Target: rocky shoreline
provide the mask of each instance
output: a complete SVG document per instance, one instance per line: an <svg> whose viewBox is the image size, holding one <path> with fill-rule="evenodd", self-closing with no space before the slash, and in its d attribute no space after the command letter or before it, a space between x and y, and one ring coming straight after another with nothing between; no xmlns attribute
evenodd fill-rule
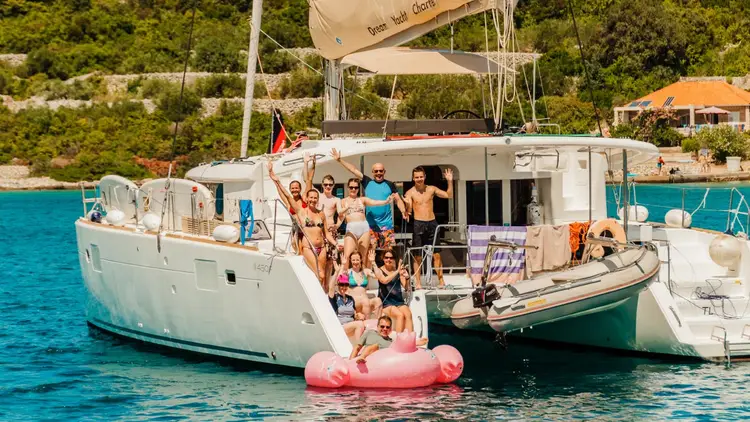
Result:
<svg viewBox="0 0 750 422"><path fill-rule="evenodd" d="M6 165L0 167L0 191L18 191L41 190L67 190L80 189L82 184L87 189L91 189L96 186L96 182L64 182L55 180L48 177L29 177L29 167L18 165Z"/></svg>

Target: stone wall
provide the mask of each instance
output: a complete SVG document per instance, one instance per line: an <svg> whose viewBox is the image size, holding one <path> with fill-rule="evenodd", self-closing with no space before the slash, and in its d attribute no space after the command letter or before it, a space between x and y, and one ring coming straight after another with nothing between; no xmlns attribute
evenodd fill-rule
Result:
<svg viewBox="0 0 750 422"><path fill-rule="evenodd" d="M102 75L103 82L108 93L114 95L121 95L126 93L128 84L138 79L149 80L161 80L177 84L181 84L183 75L180 71L173 73L153 73L137 74L115 75ZM203 72L188 72L185 76L186 86L194 86L199 79L209 77L215 75L235 75L241 78L246 77L245 73L226 73L222 74ZM258 82L267 84L268 90L272 91L276 90L282 79L288 76L288 73L274 74L257 75L256 80ZM72 83L76 80L84 80L98 74L94 73L71 78L65 83Z"/></svg>
<svg viewBox="0 0 750 422"><path fill-rule="evenodd" d="M0 54L0 61L12 67L16 67L21 65L25 62L27 55L25 54Z"/></svg>

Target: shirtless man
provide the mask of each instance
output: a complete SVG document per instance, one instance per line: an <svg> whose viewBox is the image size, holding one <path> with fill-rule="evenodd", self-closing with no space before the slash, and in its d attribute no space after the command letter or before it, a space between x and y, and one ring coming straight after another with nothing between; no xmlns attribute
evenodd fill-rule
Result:
<svg viewBox="0 0 750 422"><path fill-rule="evenodd" d="M338 230L340 223L335 223L334 218L341 201L337 196L333 195L333 191L335 183L333 176L329 175L325 175L322 180L323 192L319 200L319 204L323 211L326 219L326 224L334 239L336 239ZM337 250L331 247L328 251L328 267L326 270L326 274L331 274L332 264L337 259Z"/></svg>
<svg viewBox="0 0 750 422"><path fill-rule="evenodd" d="M432 245L438 224L435 219L433 204L434 196L445 199L453 198L453 173L451 169L445 169L444 176L449 185L446 192L434 186L425 184L425 170L421 167L415 167L412 172L412 178L415 185L403 196L407 207L407 213L414 212L412 247L421 247L427 245ZM433 264L437 273L440 287L444 286L442 263L439 253L433 251ZM416 255L413 265L416 279L415 288L421 290L421 276L419 270L423 257Z"/></svg>

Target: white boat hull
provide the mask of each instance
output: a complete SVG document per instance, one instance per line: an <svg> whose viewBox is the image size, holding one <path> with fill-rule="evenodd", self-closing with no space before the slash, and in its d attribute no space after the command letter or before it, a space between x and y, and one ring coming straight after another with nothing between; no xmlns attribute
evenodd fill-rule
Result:
<svg viewBox="0 0 750 422"><path fill-rule="evenodd" d="M305 265L301 257L288 255L276 256L245 248L230 247L212 242L199 242L168 236L161 237L161 252L157 251L156 235L87 222L79 219L76 225L81 270L88 294L87 321L100 329L126 337L173 348L226 357L301 368L313 354L323 350L330 350L342 355L350 354L351 346L315 276ZM228 283L227 270L235 273L235 284Z"/></svg>

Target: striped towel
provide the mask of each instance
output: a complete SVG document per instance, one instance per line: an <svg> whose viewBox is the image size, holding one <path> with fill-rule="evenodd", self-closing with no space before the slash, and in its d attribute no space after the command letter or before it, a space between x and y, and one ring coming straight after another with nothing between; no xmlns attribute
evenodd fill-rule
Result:
<svg viewBox="0 0 750 422"><path fill-rule="evenodd" d="M472 282L476 284L481 282L482 271L489 241L494 234L495 240L512 242L521 245L526 245L527 228L523 226L482 226L472 225L468 227L469 237L469 264ZM517 249L514 253L509 249L497 249L493 257L488 274L488 282L512 284L522 279L525 266L525 249Z"/></svg>

